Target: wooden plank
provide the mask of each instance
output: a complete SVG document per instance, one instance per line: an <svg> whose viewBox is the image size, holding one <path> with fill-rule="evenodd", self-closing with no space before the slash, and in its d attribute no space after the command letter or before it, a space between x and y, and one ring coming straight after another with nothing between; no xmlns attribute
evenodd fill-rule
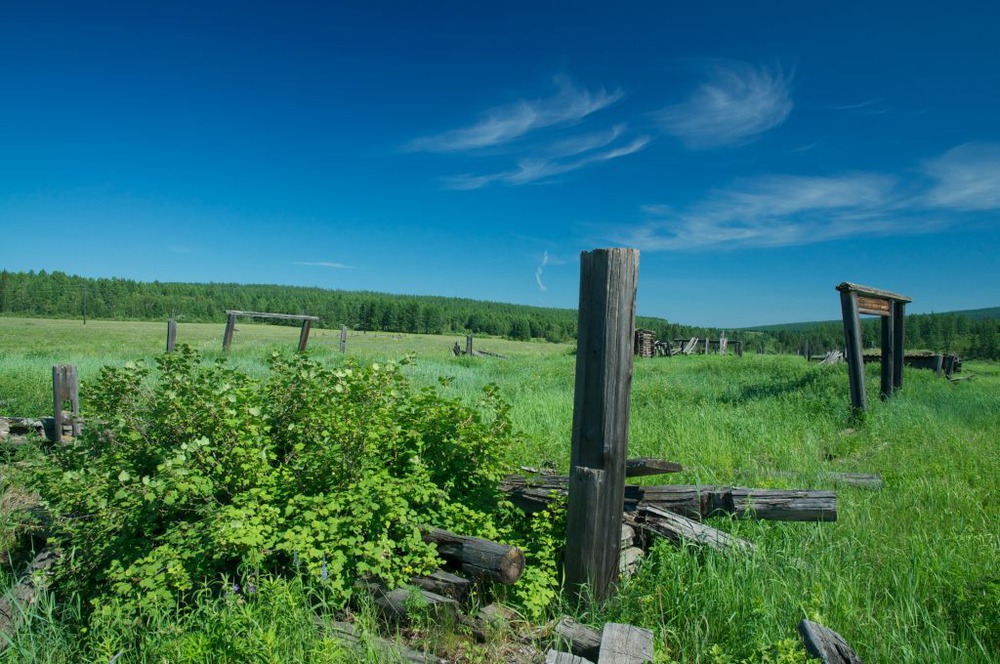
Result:
<svg viewBox="0 0 1000 664"><path fill-rule="evenodd" d="M601 646L597 664L646 664L654 661L654 635L650 630L625 624L613 623L608 623L603 627Z"/></svg>
<svg viewBox="0 0 1000 664"><path fill-rule="evenodd" d="M648 457L643 457L626 460L625 477L636 477L678 472L682 472L683 468L680 464L665 460Z"/></svg>
<svg viewBox="0 0 1000 664"><path fill-rule="evenodd" d="M859 312L863 314L882 316L887 317L891 315L891 301L862 296L858 295L858 304Z"/></svg>
<svg viewBox="0 0 1000 664"><path fill-rule="evenodd" d="M854 292L861 296L886 300L891 300L908 303L913 300L907 296L871 287L844 281L835 288L842 293L849 292Z"/></svg>
<svg viewBox="0 0 1000 664"><path fill-rule="evenodd" d="M551 649L547 651L544 663L546 664L593 664L593 661L571 654Z"/></svg>
<svg viewBox="0 0 1000 664"><path fill-rule="evenodd" d="M556 624L553 631L561 643L565 644L573 654L595 662L599 655L601 643L601 631L579 623L567 616L562 616Z"/></svg>
<svg viewBox="0 0 1000 664"><path fill-rule="evenodd" d="M667 538L678 545L684 541L706 546L721 552L735 551L742 552L751 552L756 548L752 543L735 537L711 527L680 515L651 505L640 505L635 523L642 531Z"/></svg>
<svg viewBox="0 0 1000 664"><path fill-rule="evenodd" d="M318 316L277 313L230 310L226 310L227 315L269 319L277 319L290 320L307 321L316 322L320 320Z"/></svg>
<svg viewBox="0 0 1000 664"><path fill-rule="evenodd" d="M823 664L862 664L861 660L845 640L837 633L818 623L804 619L797 626L806 649L811 656L819 658Z"/></svg>
<svg viewBox="0 0 1000 664"><path fill-rule="evenodd" d="M635 300L638 276L638 250L614 248L582 252L571 457L571 475L567 513L566 591L578 599L585 586L598 602L610 596L617 573L626 461L633 362L632 344L635 330Z"/></svg>

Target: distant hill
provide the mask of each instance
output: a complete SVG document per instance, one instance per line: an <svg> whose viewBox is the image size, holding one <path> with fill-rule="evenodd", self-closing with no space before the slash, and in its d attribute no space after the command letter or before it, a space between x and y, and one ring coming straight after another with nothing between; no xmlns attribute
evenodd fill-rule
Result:
<svg viewBox="0 0 1000 664"><path fill-rule="evenodd" d="M804 332L819 327L833 324L840 325L842 321L838 319L833 320L799 322L776 324L771 324L749 327L740 329L744 331L756 331L763 332L783 330L795 332ZM933 312L922 314L910 314L907 316L956 316L979 320L1000 320L1000 307L942 312Z"/></svg>

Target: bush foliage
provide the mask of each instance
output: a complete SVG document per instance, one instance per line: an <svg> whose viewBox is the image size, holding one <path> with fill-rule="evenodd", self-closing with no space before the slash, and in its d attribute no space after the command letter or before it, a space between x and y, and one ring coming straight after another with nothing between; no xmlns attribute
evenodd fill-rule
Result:
<svg viewBox="0 0 1000 664"><path fill-rule="evenodd" d="M268 377L253 379L220 361L206 365L193 350L160 356L156 372L137 364L103 369L98 384L91 386L87 430L79 442L56 449L38 475L38 488L52 517L53 542L62 555L55 577L63 590L78 593L94 607L113 604L140 615L186 604L206 581L258 574L299 575L323 582L331 602L346 604L358 577L375 578L394 586L440 565L434 546L423 541L420 529L435 525L465 534L492 537L511 535L512 511L496 490L505 468L501 453L515 442L506 405L490 385L471 406L443 395L441 388L412 389L396 364L325 366L305 356L273 356Z"/></svg>

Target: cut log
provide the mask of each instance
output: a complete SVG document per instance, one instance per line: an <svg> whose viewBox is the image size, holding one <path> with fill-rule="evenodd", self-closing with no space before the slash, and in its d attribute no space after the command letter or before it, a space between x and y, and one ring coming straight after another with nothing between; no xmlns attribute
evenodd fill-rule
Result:
<svg viewBox="0 0 1000 664"><path fill-rule="evenodd" d="M750 542L735 537L711 527L680 515L651 505L640 505L638 509L638 517L635 522L642 531L665 537L678 544L685 541L707 546L719 551L735 550L741 552L752 552L756 547Z"/></svg>
<svg viewBox="0 0 1000 664"><path fill-rule="evenodd" d="M596 662L599 655L602 640L600 631L591 627L579 623L567 616L563 616L555 625L554 632L573 654Z"/></svg>
<svg viewBox="0 0 1000 664"><path fill-rule="evenodd" d="M818 657L825 664L861 664L862 661L842 637L837 633L818 623L803 619L797 626L807 651L814 657Z"/></svg>
<svg viewBox="0 0 1000 664"><path fill-rule="evenodd" d="M720 491L717 487L700 485L667 485L645 486L627 485L626 490L626 500L655 506L697 520L716 514L733 513L735 509L731 493L727 491Z"/></svg>
<svg viewBox="0 0 1000 664"><path fill-rule="evenodd" d="M677 463L660 459L645 457L630 459L626 461L626 477L636 477L678 472L683 470L682 466Z"/></svg>
<svg viewBox="0 0 1000 664"><path fill-rule="evenodd" d="M654 636L650 630L625 624L607 623L603 628L601 646L597 664L646 664L654 661Z"/></svg>
<svg viewBox="0 0 1000 664"><path fill-rule="evenodd" d="M410 580L412 584L424 590L460 601L465 598L473 583L468 579L442 570L438 570L426 577L415 577Z"/></svg>
<svg viewBox="0 0 1000 664"><path fill-rule="evenodd" d="M434 528L423 533L424 540L436 544L438 553L444 558L458 564L464 572L475 577L486 576L504 584L513 584L519 579L523 571L525 562L524 556L520 549L481 538L458 535L442 529Z"/></svg>

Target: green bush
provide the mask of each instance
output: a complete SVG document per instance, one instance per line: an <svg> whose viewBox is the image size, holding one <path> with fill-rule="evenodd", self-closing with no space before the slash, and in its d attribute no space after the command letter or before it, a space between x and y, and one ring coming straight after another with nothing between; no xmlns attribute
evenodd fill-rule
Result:
<svg viewBox="0 0 1000 664"><path fill-rule="evenodd" d="M206 365L190 348L158 358L157 372L136 364L102 369L100 381L90 390L86 432L77 443L56 449L39 468L37 487L51 516L52 542L62 554L55 573L59 591L79 593L94 609L110 603L140 617L190 603L203 583L250 574L301 575L323 583L330 603L346 604L358 577L376 578L394 586L440 565L434 546L423 542L420 530L432 525L486 538L510 533L510 508L496 490L505 468L500 454L515 442L505 402L488 386L474 407L444 396L436 389L412 390L396 364L328 367L301 355L289 359L274 355L267 378L253 379L219 361Z"/></svg>

